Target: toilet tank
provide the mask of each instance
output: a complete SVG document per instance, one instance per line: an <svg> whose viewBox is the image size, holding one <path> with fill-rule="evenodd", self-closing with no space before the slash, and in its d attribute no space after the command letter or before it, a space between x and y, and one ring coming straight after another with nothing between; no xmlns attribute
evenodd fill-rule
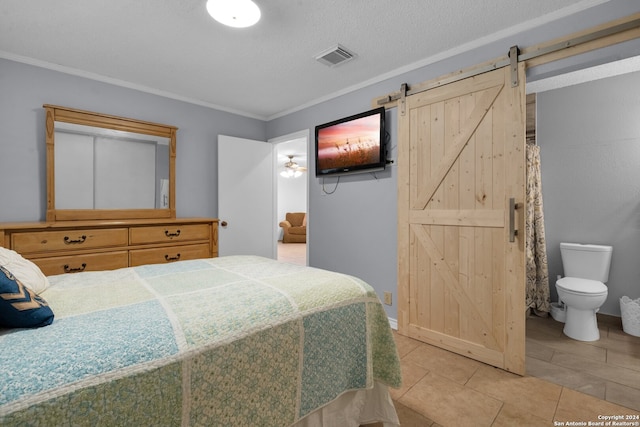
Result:
<svg viewBox="0 0 640 427"><path fill-rule="evenodd" d="M561 243L560 245L562 262L565 276L595 280L605 283L608 281L610 264L612 252L612 246L606 246L586 244L568 243Z"/></svg>

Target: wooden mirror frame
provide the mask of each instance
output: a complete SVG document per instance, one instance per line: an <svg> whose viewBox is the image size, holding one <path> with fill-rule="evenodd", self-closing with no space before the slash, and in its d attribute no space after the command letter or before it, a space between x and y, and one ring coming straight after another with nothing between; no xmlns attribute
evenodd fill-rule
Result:
<svg viewBox="0 0 640 427"><path fill-rule="evenodd" d="M45 123L46 137L47 193L47 205L46 220L49 222L75 220L113 220L138 219L176 218L175 203L175 172L176 138L177 127L115 116L52 105L45 104L46 119ZM169 207L157 209L56 209L55 204L55 122L63 122L156 136L167 138L169 142Z"/></svg>

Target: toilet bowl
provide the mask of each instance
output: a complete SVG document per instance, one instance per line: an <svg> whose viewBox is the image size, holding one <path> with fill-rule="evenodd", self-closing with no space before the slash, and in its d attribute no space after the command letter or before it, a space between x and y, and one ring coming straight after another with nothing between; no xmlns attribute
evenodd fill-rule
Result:
<svg viewBox="0 0 640 427"><path fill-rule="evenodd" d="M573 339L583 341L597 341L600 337L597 321L596 313L599 308L606 300L608 293L608 288L601 282L593 280L570 277L566 277L556 281L556 288L560 300L564 302L566 306L565 325L563 331L565 335Z"/></svg>
<svg viewBox="0 0 640 427"><path fill-rule="evenodd" d="M600 338L596 314L600 307L606 300L609 290L605 284L608 280L612 249L612 246L587 245L572 243L561 243L560 247L563 266L566 277L561 278L555 283L559 299L566 307L565 325L563 331L566 336L581 341L596 341Z"/></svg>

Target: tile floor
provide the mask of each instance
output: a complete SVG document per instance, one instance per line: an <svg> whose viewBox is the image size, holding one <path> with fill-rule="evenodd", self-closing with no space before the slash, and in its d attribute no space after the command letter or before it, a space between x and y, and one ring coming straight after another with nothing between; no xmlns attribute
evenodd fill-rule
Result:
<svg viewBox="0 0 640 427"><path fill-rule="evenodd" d="M402 426L548 426L571 425L586 425L590 422L604 422L602 416L629 416L630 426L640 426L640 403L640 338L624 334L615 318L600 322L601 340L595 343L583 343L568 339L562 333L562 325L549 318L528 317L527 322L527 342L526 375L522 377L397 334L395 336L402 364L404 383L402 389L391 391Z"/></svg>
<svg viewBox="0 0 640 427"><path fill-rule="evenodd" d="M277 260L302 265L306 265L306 244L302 243L287 243L285 244L279 241L277 247Z"/></svg>
<svg viewBox="0 0 640 427"><path fill-rule="evenodd" d="M601 399L640 411L640 337L636 337L623 332L620 317L598 315L600 340L592 342L582 342L570 339L562 333L563 323L557 322L550 318L529 317L527 320L526 363L527 374L582 392Z"/></svg>

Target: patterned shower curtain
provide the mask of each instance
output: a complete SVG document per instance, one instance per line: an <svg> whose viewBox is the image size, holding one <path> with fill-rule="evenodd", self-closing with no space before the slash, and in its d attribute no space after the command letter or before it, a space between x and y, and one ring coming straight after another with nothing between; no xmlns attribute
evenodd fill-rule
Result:
<svg viewBox="0 0 640 427"><path fill-rule="evenodd" d="M540 146L528 143L526 149L527 170L526 203L527 208L526 219L526 307L538 315L545 316L550 312L550 296L544 224L542 189L540 166Z"/></svg>

